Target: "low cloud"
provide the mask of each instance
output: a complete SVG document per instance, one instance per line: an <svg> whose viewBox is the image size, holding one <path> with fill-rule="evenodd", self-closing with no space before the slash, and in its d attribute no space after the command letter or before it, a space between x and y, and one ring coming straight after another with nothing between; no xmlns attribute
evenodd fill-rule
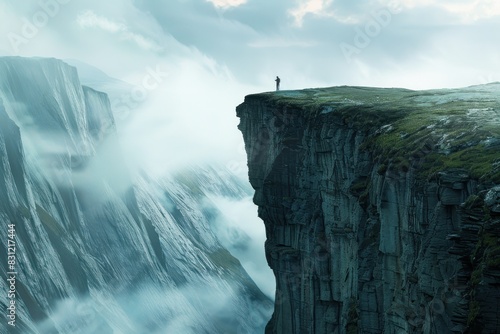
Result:
<svg viewBox="0 0 500 334"><path fill-rule="evenodd" d="M150 39L137 33L133 32L124 24L115 22L103 16L99 16L91 10L87 10L80 13L77 17L77 23L82 28L98 28L109 33L116 34L123 40L128 40L134 42L135 44L143 49L153 51L159 51L163 49Z"/></svg>
<svg viewBox="0 0 500 334"><path fill-rule="evenodd" d="M243 138L237 128L238 120L235 113L235 106L243 100L242 90L252 91L234 80L224 67L219 66L209 59L194 55L194 59L185 58L174 66L166 63L162 65L168 75L156 89L147 91L148 97L136 107L130 108L130 117L121 128L121 138L125 155L136 168L145 168L157 175L166 173L192 165L204 165L208 163L216 163L226 166L234 160L246 165L246 154L240 150Z"/></svg>
<svg viewBox="0 0 500 334"><path fill-rule="evenodd" d="M97 27L103 30L113 33L122 32L127 30L126 25L114 22L104 17L96 15L93 11L87 10L78 15L77 22L81 28L87 28L91 27L92 28Z"/></svg>
<svg viewBox="0 0 500 334"><path fill-rule="evenodd" d="M257 208L250 197L237 200L233 198L219 197L211 197L210 200L219 211L215 221L215 233L225 248L227 248L233 255L239 259L244 268L261 290L269 297L274 299L275 289L275 277L266 260L264 248L264 242L266 238L264 223L257 215Z"/></svg>
<svg viewBox="0 0 500 334"><path fill-rule="evenodd" d="M489 19L500 15L500 3L495 0L477 0L465 2L449 1L436 3L436 5L457 16L462 19L464 23L473 23L473 22L485 19Z"/></svg>
<svg viewBox="0 0 500 334"><path fill-rule="evenodd" d="M301 27L303 23L304 17L309 14L321 16L333 16L330 12L329 14L327 9L334 0L306 0L300 2L298 6L290 10L289 9L289 14L293 17L297 26Z"/></svg>
<svg viewBox="0 0 500 334"><path fill-rule="evenodd" d="M248 1L246 0L207 0L207 1L212 3L216 7L225 9L233 7L237 7L246 3Z"/></svg>
<svg viewBox="0 0 500 334"><path fill-rule="evenodd" d="M268 319L268 315L261 311L244 310L238 289L228 286L214 286L209 283L210 277L206 282L193 283L180 287L161 289L155 284L142 284L122 291L108 292L94 292L89 296L76 297L60 300L50 314L50 318L40 322L36 326L40 333L48 333L53 332L54 327L64 333L84 334L103 333L149 333L153 334L174 333L192 334L220 332L227 322L232 325L232 330L242 334L262 331ZM248 319L254 320L252 324Z"/></svg>

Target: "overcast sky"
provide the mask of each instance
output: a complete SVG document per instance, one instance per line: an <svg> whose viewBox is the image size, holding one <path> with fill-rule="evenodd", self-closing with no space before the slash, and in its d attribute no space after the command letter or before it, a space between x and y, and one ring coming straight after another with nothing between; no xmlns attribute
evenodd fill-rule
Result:
<svg viewBox="0 0 500 334"><path fill-rule="evenodd" d="M276 74L281 76L283 88L295 89L313 86L350 85L399 86L411 88L450 87L470 85L499 79L500 50L500 2L493 0L296 0L174 0L164 1L142 0L101 1L93 0L70 0L8 1L2 0L0 6L0 48L3 54L50 56L61 58L76 58L96 66L113 76L132 81L148 66L164 61L174 66L189 59L217 74L229 75L238 83L251 86L258 90L272 90ZM35 25L38 31L34 32L27 28L27 21Z"/></svg>

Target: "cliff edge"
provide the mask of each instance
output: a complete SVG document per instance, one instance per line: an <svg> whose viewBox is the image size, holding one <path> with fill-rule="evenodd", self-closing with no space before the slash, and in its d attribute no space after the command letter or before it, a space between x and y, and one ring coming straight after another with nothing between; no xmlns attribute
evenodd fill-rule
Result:
<svg viewBox="0 0 500 334"><path fill-rule="evenodd" d="M500 331L500 208L500 175L500 83L459 89L418 91L359 87L340 87L266 93L247 96L237 110L248 156L249 178L255 192L254 200L267 231L266 258L276 277L277 287L274 313L265 333L494 333Z"/></svg>

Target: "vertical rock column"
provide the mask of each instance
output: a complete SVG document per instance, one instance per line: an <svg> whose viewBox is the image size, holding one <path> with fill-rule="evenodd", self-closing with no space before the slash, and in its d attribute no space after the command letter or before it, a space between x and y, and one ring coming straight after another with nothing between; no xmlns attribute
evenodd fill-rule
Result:
<svg viewBox="0 0 500 334"><path fill-rule="evenodd" d="M356 143L361 140L355 132L349 129L333 131L330 123L321 124L321 119L311 127L304 125L306 116L303 110L269 105L258 99L250 99L237 109L241 120L239 128L244 134L249 160L249 175L251 184L256 190L254 200L259 207L259 216L265 221L267 234L266 251L269 264L276 274L277 286L275 312L268 326L268 333L333 333L348 326L355 316L358 274L357 265L357 223L363 213L356 197L349 193L352 183L358 179L358 168L366 170L363 159L355 160ZM359 183L364 185L365 179L360 178Z"/></svg>
<svg viewBox="0 0 500 334"><path fill-rule="evenodd" d="M463 207L463 203L487 186L479 185L466 171L458 169L444 171L427 180L417 177L420 166L414 162L406 170L379 164L363 146L376 129L350 123L334 112L323 113L300 104L278 103L267 94L247 96L237 110L248 156L249 178L255 190L254 202L259 206L259 215L265 223L267 236L266 251L268 262L276 275L277 288L274 314L267 327L267 333L374 333L461 333L481 328L499 328L494 317L499 313L492 298L496 298L497 266L496 219L500 201L491 191L484 201L490 208L487 224L484 215ZM468 260L471 253L477 254L475 260Z"/></svg>

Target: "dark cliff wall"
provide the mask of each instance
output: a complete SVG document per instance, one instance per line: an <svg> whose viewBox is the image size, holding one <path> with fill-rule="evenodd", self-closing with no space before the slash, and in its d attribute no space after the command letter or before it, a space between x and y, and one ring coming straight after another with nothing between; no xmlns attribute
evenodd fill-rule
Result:
<svg viewBox="0 0 500 334"><path fill-rule="evenodd" d="M495 124L485 128L471 126L482 121L475 110L484 111L483 120L496 115L497 109L491 106L491 86L468 90L424 92L341 87L331 89L249 95L237 111L247 150L250 181L255 190L254 199L267 230L266 252L268 261L276 276L277 288L274 315L267 327L267 333L493 333L499 331L500 265L498 188L494 188L498 180L496 163L500 156L496 140L499 129ZM467 130L475 129L475 136L464 138ZM481 99L490 101L480 106Z"/></svg>

